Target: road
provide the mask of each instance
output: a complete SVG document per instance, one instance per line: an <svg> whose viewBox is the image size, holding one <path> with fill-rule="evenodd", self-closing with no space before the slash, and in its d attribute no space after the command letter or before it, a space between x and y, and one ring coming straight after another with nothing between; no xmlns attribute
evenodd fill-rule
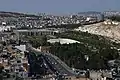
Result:
<svg viewBox="0 0 120 80"><path fill-rule="evenodd" d="M45 61L45 65L46 63L50 69L51 68L52 71L56 74L57 73L59 75L72 76L76 76L77 74L68 66L56 56L50 53L42 53L38 51L31 47L30 49L29 47L29 51L32 52L33 52L37 55L42 55Z"/></svg>
<svg viewBox="0 0 120 80"><path fill-rule="evenodd" d="M44 53L44 57L48 59L47 60L53 67L54 65L54 67L60 74L65 75L71 76L76 75L75 72L62 61L57 57L49 53Z"/></svg>

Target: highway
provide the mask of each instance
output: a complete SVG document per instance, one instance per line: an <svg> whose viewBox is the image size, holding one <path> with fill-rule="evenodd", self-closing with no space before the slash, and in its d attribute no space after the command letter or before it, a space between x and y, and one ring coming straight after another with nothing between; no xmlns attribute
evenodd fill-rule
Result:
<svg viewBox="0 0 120 80"><path fill-rule="evenodd" d="M67 76L65 75L69 76L73 76L74 75L75 76L76 75L74 71L63 62L57 57L49 53L44 53L45 58L47 58L49 63L51 63L51 66L52 64L57 71L58 72L62 75L64 75Z"/></svg>
<svg viewBox="0 0 120 80"><path fill-rule="evenodd" d="M29 47L29 51L32 52L33 52L37 55L42 55L43 58L45 63L43 64L47 64L47 65L54 73L54 74L68 76L77 76L77 74L68 66L56 56L50 53L43 53L38 51L31 47L30 49Z"/></svg>

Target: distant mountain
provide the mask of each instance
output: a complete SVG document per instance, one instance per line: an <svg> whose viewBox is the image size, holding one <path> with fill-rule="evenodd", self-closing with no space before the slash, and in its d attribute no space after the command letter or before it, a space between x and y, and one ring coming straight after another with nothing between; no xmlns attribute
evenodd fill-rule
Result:
<svg viewBox="0 0 120 80"><path fill-rule="evenodd" d="M31 14L22 13L16 12L10 12L0 11L0 16L5 17L39 17L37 15Z"/></svg>
<svg viewBox="0 0 120 80"><path fill-rule="evenodd" d="M104 16L108 17L115 16L120 16L120 12L118 11L107 11L103 12Z"/></svg>
<svg viewBox="0 0 120 80"><path fill-rule="evenodd" d="M77 14L82 15L86 15L97 14L101 14L101 12L91 11L87 11L89 12L80 12Z"/></svg>
<svg viewBox="0 0 120 80"><path fill-rule="evenodd" d="M0 11L0 16L5 17L17 17L15 16L20 17L25 17L23 16L32 17L38 17L38 15L32 14L23 13L17 12L10 12ZM89 12L79 12L78 15L91 15L94 14L92 15L101 14L101 12L91 11L87 11Z"/></svg>

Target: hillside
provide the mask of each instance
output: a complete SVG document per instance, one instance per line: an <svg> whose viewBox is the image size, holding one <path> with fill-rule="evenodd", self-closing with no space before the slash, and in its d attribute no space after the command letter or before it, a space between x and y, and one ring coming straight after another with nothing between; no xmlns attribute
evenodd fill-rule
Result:
<svg viewBox="0 0 120 80"><path fill-rule="evenodd" d="M55 43L53 44L47 43L47 36L37 36L25 37L33 46L37 48L38 47L42 45L43 46L50 46L50 52L55 55L59 57L60 59L66 63L71 67L73 67L79 69L88 69L86 68L93 69L109 69L109 65L108 67L107 63L109 60L120 59L119 52L120 54L120 44L118 43L113 42L109 40L110 39L102 36L100 36L96 35L85 32L78 31L80 32L72 31L67 31L69 32L59 33L61 34L56 34L56 37L60 38L64 38L71 39L79 41L79 43L69 44L65 44ZM90 59L86 60L86 56L90 57L88 58Z"/></svg>
<svg viewBox="0 0 120 80"><path fill-rule="evenodd" d="M120 44L118 43L113 42L109 40L110 39L102 36L100 36L96 35L85 32L80 32L82 31L77 32L73 31L71 32L67 32L56 35L57 36L63 38L67 38L79 41L81 43L77 44L63 44L65 45L55 44L51 45L51 54L52 52L55 56L56 55L69 65L69 66L74 67L80 69L88 68L91 69L109 69L108 65L107 64L107 63L109 60L120 59L119 55L120 51L119 52L120 46ZM85 58L86 54L89 58L89 59L87 62Z"/></svg>
<svg viewBox="0 0 120 80"><path fill-rule="evenodd" d="M99 35L104 36L111 38L115 40L120 40L120 22L117 22L113 21L115 22L108 20L107 21L99 23L88 25L84 25L83 27L79 27L79 28L74 30L79 31L86 32Z"/></svg>

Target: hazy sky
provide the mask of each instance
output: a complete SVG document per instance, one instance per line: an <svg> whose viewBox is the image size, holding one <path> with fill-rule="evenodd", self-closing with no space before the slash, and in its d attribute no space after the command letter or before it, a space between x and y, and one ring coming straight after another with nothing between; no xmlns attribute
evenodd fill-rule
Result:
<svg viewBox="0 0 120 80"><path fill-rule="evenodd" d="M55 13L72 13L76 12L89 11L99 11L114 10L120 11L120 0L0 0L0 11L12 11L27 12L40 12Z"/></svg>

